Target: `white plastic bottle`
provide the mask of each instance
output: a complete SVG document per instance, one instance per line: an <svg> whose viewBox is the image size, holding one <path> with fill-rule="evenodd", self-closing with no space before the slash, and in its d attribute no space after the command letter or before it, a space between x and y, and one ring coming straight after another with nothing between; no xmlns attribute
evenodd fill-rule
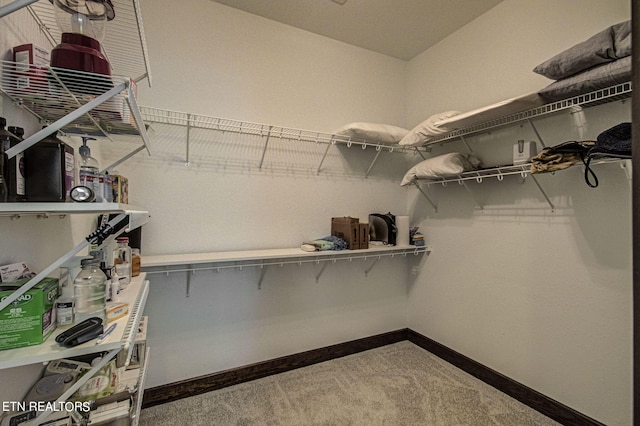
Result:
<svg viewBox="0 0 640 426"><path fill-rule="evenodd" d="M100 268L100 261L97 259L90 258L82 260L81 264L82 268L74 280L74 323L78 324L87 319L93 317L100 317L106 324L106 316L105 285L107 277Z"/></svg>
<svg viewBox="0 0 640 426"><path fill-rule="evenodd" d="M117 237L116 241L118 245L114 253L114 259L113 261L117 275L118 275L121 289L124 289L130 283L132 275L132 260L131 258L132 254L131 249L129 246L129 237Z"/></svg>

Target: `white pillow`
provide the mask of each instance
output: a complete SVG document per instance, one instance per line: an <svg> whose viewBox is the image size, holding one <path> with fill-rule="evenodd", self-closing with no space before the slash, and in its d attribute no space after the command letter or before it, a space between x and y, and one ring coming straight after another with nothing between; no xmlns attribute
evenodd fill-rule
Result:
<svg viewBox="0 0 640 426"><path fill-rule="evenodd" d="M336 130L333 134L349 137L353 139L394 144L399 142L410 130L391 125L375 123L359 122L354 122L345 125Z"/></svg>
<svg viewBox="0 0 640 426"><path fill-rule="evenodd" d="M480 160L470 154L466 154L454 152L433 157L425 160L412 167L405 175L401 183L401 187L411 184L418 178L435 178L458 175L466 171L470 171L479 168L481 164Z"/></svg>
<svg viewBox="0 0 640 426"><path fill-rule="evenodd" d="M445 126L441 126L440 122L461 113L458 111L447 111L433 115L412 129L399 143L400 145L413 146L421 146L428 142L433 136L437 136L448 132L451 130Z"/></svg>

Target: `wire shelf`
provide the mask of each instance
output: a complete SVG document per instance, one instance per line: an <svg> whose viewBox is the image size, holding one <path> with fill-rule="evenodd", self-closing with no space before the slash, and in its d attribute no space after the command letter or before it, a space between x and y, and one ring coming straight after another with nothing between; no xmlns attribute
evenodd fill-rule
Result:
<svg viewBox="0 0 640 426"><path fill-rule="evenodd" d="M590 107L618 100L629 98L632 92L632 86L631 82L626 82L618 85L598 90L551 103L496 119L477 124L464 128L455 130L439 136L433 137L425 146L436 144L440 144L454 139L487 131L515 123L561 112L578 107Z"/></svg>
<svg viewBox="0 0 640 426"><path fill-rule="evenodd" d="M223 133L235 133L254 136L276 138L285 140L326 144L341 144L349 146L355 145L363 148L374 147L378 150L386 150L392 152L414 152L416 148L412 147L361 139L357 139L342 135L264 124L255 123L224 118L213 117L141 106L140 110L145 122L187 127L194 129L203 129Z"/></svg>
<svg viewBox="0 0 640 426"><path fill-rule="evenodd" d="M122 83L132 84L128 78L119 76L108 76L58 68L33 66L6 61L1 61L0 78L0 90L14 102L34 115L43 123L53 123ZM127 91L124 90L94 109L84 114L62 129L66 133L106 137L110 134L119 134L140 135L127 101Z"/></svg>
<svg viewBox="0 0 640 426"><path fill-rule="evenodd" d="M136 82L146 78L151 86L151 74L150 65L139 0L112 0L115 12L115 18L107 23L106 35L101 44L103 52L110 62L114 74L130 76ZM49 0L40 0L27 7L31 14L53 46L57 45L61 39L61 34L56 22L53 6Z"/></svg>

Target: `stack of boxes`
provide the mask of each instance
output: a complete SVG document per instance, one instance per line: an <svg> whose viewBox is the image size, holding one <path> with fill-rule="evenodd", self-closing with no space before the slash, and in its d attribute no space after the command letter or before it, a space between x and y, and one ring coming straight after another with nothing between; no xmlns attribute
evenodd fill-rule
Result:
<svg viewBox="0 0 640 426"><path fill-rule="evenodd" d="M360 223L359 218L347 217L334 217L331 221L331 235L342 239L346 241L350 250L361 249L369 249L369 223Z"/></svg>

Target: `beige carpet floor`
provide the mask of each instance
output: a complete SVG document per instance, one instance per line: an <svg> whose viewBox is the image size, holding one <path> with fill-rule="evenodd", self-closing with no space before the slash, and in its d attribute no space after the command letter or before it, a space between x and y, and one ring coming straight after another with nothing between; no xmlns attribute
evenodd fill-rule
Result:
<svg viewBox="0 0 640 426"><path fill-rule="evenodd" d="M409 342L405 341L326 362L145 409L141 413L139 424L143 426L174 425L296 425L436 425L440 426L469 425L542 426L559 424Z"/></svg>

